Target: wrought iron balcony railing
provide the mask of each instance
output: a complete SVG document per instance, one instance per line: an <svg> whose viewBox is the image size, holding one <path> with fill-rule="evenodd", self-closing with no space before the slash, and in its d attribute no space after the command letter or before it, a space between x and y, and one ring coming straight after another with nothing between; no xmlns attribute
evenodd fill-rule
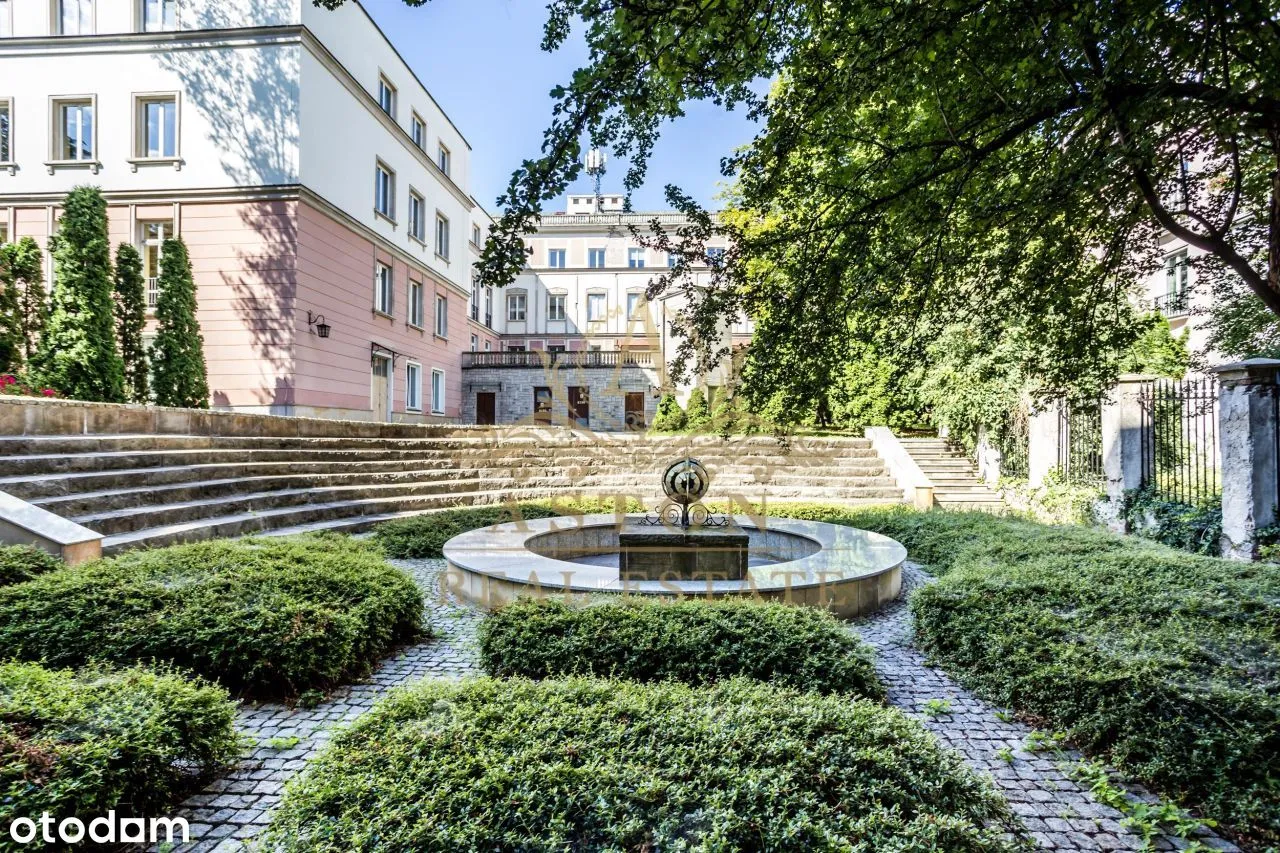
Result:
<svg viewBox="0 0 1280 853"><path fill-rule="evenodd" d="M1189 291L1182 291L1158 296L1153 300L1153 308L1167 318L1186 316L1189 312Z"/></svg>

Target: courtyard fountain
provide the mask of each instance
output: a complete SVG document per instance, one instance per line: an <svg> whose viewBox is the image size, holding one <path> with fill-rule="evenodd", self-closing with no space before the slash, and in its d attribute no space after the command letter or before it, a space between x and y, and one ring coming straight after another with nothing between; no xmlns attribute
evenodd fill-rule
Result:
<svg viewBox="0 0 1280 853"><path fill-rule="evenodd" d="M444 582L451 593L484 609L494 608L523 595L581 597L602 594L624 594L681 598L747 597L825 608L844 618L872 612L899 595L905 548L894 540L873 532L821 522L744 514L713 514L702 502L712 481L709 472L698 460L684 457L668 465L661 480L666 499L654 514L598 514L509 522L466 532L448 541L443 548L448 567Z"/></svg>

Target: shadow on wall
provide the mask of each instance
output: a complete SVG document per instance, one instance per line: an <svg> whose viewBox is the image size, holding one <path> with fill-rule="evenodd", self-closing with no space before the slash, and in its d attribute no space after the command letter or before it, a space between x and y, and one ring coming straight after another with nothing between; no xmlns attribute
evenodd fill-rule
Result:
<svg viewBox="0 0 1280 853"><path fill-rule="evenodd" d="M299 110L300 46L267 44L214 50L176 50L157 55L158 64L180 77L185 110L195 110L207 124L209 141L220 154L222 169L233 184L244 187L292 186L299 183ZM295 202L263 201L237 205L243 240L210 237L223 244L205 246L231 296L231 307L243 331L233 330L227 341L238 347L248 344L259 361L258 369L232 368L231 375L220 376L211 368L211 382L227 381L232 387L212 390L213 406L265 405L281 409L294 403L293 389L297 238ZM200 28L230 28L248 20L266 24L289 23L296 16L290 3L268 0L242 9L243 3L206 3L197 12Z"/></svg>

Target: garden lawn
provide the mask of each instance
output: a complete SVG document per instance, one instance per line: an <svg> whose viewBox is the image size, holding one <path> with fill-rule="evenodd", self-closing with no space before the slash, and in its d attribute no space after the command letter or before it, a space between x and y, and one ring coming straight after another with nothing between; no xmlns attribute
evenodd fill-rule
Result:
<svg viewBox="0 0 1280 853"><path fill-rule="evenodd" d="M155 660L175 665L254 696L290 696L306 690L327 688L366 671L395 645L421 636L423 596L411 578L385 562L375 545L332 534L289 538L221 540L142 551L49 572L28 581L0 589L0 647L7 656L59 666L80 666L92 659L122 665Z"/></svg>
<svg viewBox="0 0 1280 853"><path fill-rule="evenodd" d="M707 687L585 679L535 681L480 678L461 682L425 681L397 692L355 723L290 783L268 833L267 848L285 851L520 851L609 850L1002 851L1015 849L999 835L1013 826L1013 818L1000 797L913 720L868 701L787 690L743 678Z"/></svg>

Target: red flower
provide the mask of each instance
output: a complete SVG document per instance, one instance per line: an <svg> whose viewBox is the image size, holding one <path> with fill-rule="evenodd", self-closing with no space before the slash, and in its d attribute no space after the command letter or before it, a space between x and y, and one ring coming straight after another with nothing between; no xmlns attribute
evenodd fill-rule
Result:
<svg viewBox="0 0 1280 853"><path fill-rule="evenodd" d="M57 392L53 389L47 388L42 390L42 394L47 397L53 397L57 396Z"/></svg>

